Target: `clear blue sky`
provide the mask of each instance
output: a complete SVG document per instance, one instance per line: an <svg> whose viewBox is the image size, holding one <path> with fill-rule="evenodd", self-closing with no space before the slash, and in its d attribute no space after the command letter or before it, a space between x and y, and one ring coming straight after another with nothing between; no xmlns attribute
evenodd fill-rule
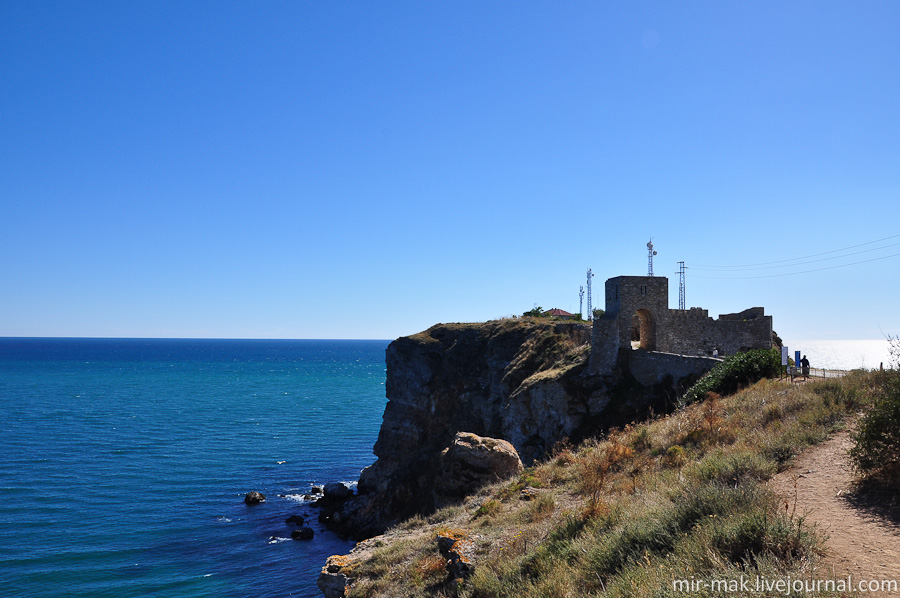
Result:
<svg viewBox="0 0 900 598"><path fill-rule="evenodd" d="M900 327L900 147L900 2L879 2L328 2L52 2L3 0L0 17L0 336L335 338L395 338L441 322L486 320L540 307L576 310L587 267L595 271L594 304L602 308L603 281L612 276L646 274L648 237L656 243L655 274L670 276L671 307L678 307L677 261L688 264L687 303L716 315L762 305L784 339L874 338ZM749 270L733 267L793 259L788 268ZM848 267L765 278L747 277L791 273L884 257ZM804 260L795 259L878 240L889 240ZM858 255L790 266L866 250Z"/></svg>

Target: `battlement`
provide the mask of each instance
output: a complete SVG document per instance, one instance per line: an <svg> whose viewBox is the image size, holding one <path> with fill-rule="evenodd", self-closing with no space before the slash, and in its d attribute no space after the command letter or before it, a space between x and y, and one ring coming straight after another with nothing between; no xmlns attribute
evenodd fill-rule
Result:
<svg viewBox="0 0 900 598"><path fill-rule="evenodd" d="M692 356L726 355L757 348L772 348L772 318L764 314L764 307L755 307L733 314L723 314L717 319L710 318L707 310L696 306L686 310L674 310L668 308L668 281L666 277L642 276L620 276L606 280L606 309L602 318L594 320L592 337L591 370L596 373L611 371L619 359L619 351L637 348L645 350Z"/></svg>

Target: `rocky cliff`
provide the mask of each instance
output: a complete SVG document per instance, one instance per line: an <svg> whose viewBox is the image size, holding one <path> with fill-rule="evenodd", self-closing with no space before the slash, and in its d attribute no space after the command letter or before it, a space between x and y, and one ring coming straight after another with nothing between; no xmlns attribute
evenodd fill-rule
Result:
<svg viewBox="0 0 900 598"><path fill-rule="evenodd" d="M459 431L509 441L526 465L548 453L562 439L577 441L605 426L628 421L662 395L658 392L643 393L628 374L587 375L591 331L588 324L521 319L472 324L439 324L422 333L393 341L386 350L388 401L374 452L378 460L362 472L358 485L359 495L324 517L333 528L358 540L382 533L388 525L417 513L427 513L446 501L436 489L436 479L442 469L441 457Z"/></svg>

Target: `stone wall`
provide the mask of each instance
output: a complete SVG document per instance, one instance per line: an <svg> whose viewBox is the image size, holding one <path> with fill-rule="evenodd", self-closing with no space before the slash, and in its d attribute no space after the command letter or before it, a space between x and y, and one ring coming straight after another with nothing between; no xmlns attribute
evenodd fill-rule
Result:
<svg viewBox="0 0 900 598"><path fill-rule="evenodd" d="M594 374L611 371L620 361L619 351L632 349L632 342L635 326L639 326L639 349L691 356L710 356L715 350L720 355L727 355L750 349L772 347L772 317L765 315L763 307L756 307L732 314L723 314L717 319L710 318L707 310L695 307L685 310L668 309L668 279L664 277L634 276L621 276L606 280L606 309L602 318L595 320L592 338L592 351L589 369Z"/></svg>
<svg viewBox="0 0 900 598"><path fill-rule="evenodd" d="M690 375L699 377L720 363L721 359L702 356L691 356L657 352L632 351L627 354L628 370L641 385L648 386L664 383L666 377L670 376L675 381Z"/></svg>

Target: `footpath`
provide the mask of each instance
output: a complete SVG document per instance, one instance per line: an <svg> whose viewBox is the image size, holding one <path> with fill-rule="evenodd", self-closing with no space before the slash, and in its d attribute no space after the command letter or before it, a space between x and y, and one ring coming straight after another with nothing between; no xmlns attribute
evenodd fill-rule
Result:
<svg viewBox="0 0 900 598"><path fill-rule="evenodd" d="M845 579L849 574L853 582L876 580L895 580L900 587L900 522L896 509L874 497L858 496L854 493L853 474L847 451L854 445L847 430L835 434L825 442L811 448L797 457L790 469L778 474L770 481L770 485L783 500L783 505L814 526L827 537L825 563L812 575L813 579ZM879 591L866 591L860 596L887 596L900 597L900 591Z"/></svg>

